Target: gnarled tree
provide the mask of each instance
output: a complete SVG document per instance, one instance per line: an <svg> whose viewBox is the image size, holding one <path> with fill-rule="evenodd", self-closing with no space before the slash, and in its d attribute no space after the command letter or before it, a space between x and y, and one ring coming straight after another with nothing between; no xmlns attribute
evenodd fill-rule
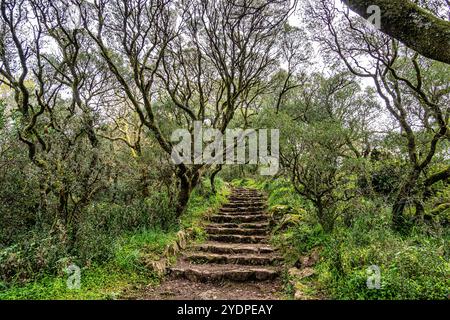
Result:
<svg viewBox="0 0 450 320"><path fill-rule="evenodd" d="M450 111L448 104L450 89L447 79L449 70L447 65L437 62L431 62L401 45L398 41L380 33L365 23L350 16L347 12L339 10L336 6L330 5L328 1L322 0L317 4L316 9L311 12L313 16L327 31L327 35L317 35L316 39L324 45L324 49L334 53L341 60L348 70L357 76L364 78L371 79L388 112L394 117L400 129L407 155L409 166L408 172L397 192L396 199L393 205L393 227L400 230L404 225L404 209L411 203L415 203L418 215L423 213L421 199L424 192L424 187L447 178L449 173L448 166L430 176L428 172L442 142L449 139L449 127ZM431 78L426 76L430 70L440 70L444 77Z"/></svg>
<svg viewBox="0 0 450 320"><path fill-rule="evenodd" d="M445 16L441 17L437 15L416 3L409 0L342 0L349 8L361 16L366 19L370 18L375 12L369 8L375 5L380 8L381 20L380 30L390 36L394 38L428 58L450 64L450 23ZM440 1L436 9L442 11L448 10L449 1Z"/></svg>
<svg viewBox="0 0 450 320"><path fill-rule="evenodd" d="M262 91L252 89L264 82L270 72L276 56L276 39L292 9L289 1L250 1L246 2L214 1L167 1L116 0L112 1L99 1L94 4L74 2L80 7L84 29L95 42L99 53L142 122L155 137L162 149L168 154L172 154L171 128L187 128L193 133L193 122L198 121L224 132L238 108ZM203 164L178 163L175 170L179 181L179 192L178 215L183 213L191 192L208 167ZM165 106L156 112L155 98ZM167 110L171 117L160 117Z"/></svg>

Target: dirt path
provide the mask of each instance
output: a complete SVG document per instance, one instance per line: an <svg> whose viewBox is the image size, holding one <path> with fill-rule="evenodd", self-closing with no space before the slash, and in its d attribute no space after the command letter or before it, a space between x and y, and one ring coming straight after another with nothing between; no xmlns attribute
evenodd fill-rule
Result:
<svg viewBox="0 0 450 320"><path fill-rule="evenodd" d="M175 267L171 268L169 276L159 287L148 287L139 292L127 297L138 299L201 299L205 300L216 299L253 299L258 300L283 298L281 282L279 278L281 270L280 265L281 259L268 243L268 217L266 213L266 200L263 194L256 190L251 189L235 188L229 197L229 203L225 204L216 215L211 216L206 229L208 236L208 241L199 245L194 245L187 249Z"/></svg>

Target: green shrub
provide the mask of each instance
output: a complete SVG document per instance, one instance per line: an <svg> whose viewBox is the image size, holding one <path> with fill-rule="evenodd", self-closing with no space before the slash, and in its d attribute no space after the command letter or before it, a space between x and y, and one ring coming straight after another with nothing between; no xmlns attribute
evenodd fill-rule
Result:
<svg viewBox="0 0 450 320"><path fill-rule="evenodd" d="M142 229L160 228L163 230L169 230L175 226L175 213L164 193L155 193L143 200L136 200L130 205L121 205L104 202L97 203L88 207L83 216L77 234L76 251L82 262L82 263L107 260L113 257L114 251L111 244L114 240L123 234L128 233Z"/></svg>
<svg viewBox="0 0 450 320"><path fill-rule="evenodd" d="M337 230L329 241L325 242L321 263L318 267L320 283L330 292L333 298L342 299L445 299L450 283L448 279L450 272L449 260L445 253L444 248L448 244L448 240L427 237L423 234L418 234L404 238L392 232L386 227L369 228L365 227L363 221L368 218L366 217L357 220L352 229ZM366 269L373 264L379 267L381 272L381 289L369 289L366 284L367 276Z"/></svg>
<svg viewBox="0 0 450 320"><path fill-rule="evenodd" d="M370 177L373 190L379 194L385 196L390 196L394 195L399 186L399 182L403 180L403 171L401 163L395 161L389 160L391 161L386 160L382 161L376 161L373 165L370 171ZM364 190L367 186L367 182L365 177L361 177L358 181L359 187Z"/></svg>
<svg viewBox="0 0 450 320"><path fill-rule="evenodd" d="M148 272L148 268L144 264L144 260L151 259L157 259L158 256L162 254L167 245L176 239L176 234L175 230L169 232L158 229L154 229L148 230L144 229L139 232L130 234L119 239L114 246L114 262L119 268L130 271L136 271L146 273Z"/></svg>
<svg viewBox="0 0 450 320"><path fill-rule="evenodd" d="M46 233L36 233L30 232L23 240L13 245L0 250L0 280L5 284L12 281L22 283L48 272L56 273L59 260L68 256L66 249L64 234L43 236Z"/></svg>
<svg viewBox="0 0 450 320"><path fill-rule="evenodd" d="M287 228L279 228L273 237L273 243L282 249L287 263L293 265L300 256L309 255L313 248L321 248L319 261L315 266L316 275L304 281L314 282L313 286L333 299L446 299L450 285L450 249L450 238L448 229L432 229L423 225L417 225L407 236L402 236L392 231L390 207L383 199L358 197L342 205L339 209L341 214L332 233L325 233L319 224L311 216L311 210L307 203L293 191L288 182L281 179L264 184L261 188L268 192L271 211L282 207L284 213L288 215L296 208L303 210L302 217L296 224L292 224ZM374 265L379 266L381 274L380 289L369 289L367 285L368 273L367 269Z"/></svg>

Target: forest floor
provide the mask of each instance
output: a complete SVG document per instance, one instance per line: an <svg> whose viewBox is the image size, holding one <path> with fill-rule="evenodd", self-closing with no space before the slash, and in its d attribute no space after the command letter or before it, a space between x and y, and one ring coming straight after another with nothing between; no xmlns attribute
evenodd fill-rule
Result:
<svg viewBox="0 0 450 320"><path fill-rule="evenodd" d="M148 300L276 300L285 299L285 295L282 291L282 284L280 280L267 281L235 282L208 283L194 282L184 279L170 279L165 281L159 286L150 285L135 291L127 292L124 294L123 299Z"/></svg>
<svg viewBox="0 0 450 320"><path fill-rule="evenodd" d="M128 299L164 299L177 300L181 299L208 300L226 300L230 299L261 300L273 300L286 298L280 278L282 259L269 244L268 219L266 212L266 200L264 194L256 190L236 188L232 191L228 203L224 204L217 214L210 217L205 229L209 241L202 244L196 244L185 250L175 266L169 269L170 274L159 286L151 285L132 291L124 293L123 298Z"/></svg>

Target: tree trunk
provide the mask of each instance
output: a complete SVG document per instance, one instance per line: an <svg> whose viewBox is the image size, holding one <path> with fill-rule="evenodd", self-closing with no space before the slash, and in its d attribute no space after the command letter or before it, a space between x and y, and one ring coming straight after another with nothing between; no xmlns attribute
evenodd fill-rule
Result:
<svg viewBox="0 0 450 320"><path fill-rule="evenodd" d="M213 194L216 194L215 182L215 178L218 173L222 170L222 165L218 165L215 170L211 173L210 179L211 189Z"/></svg>
<svg viewBox="0 0 450 320"><path fill-rule="evenodd" d="M44 223L44 219L48 218L47 217L48 209L48 199L47 195L49 191L48 190L48 178L42 178L39 184L39 194L40 198L39 207L37 211L38 215L37 220L37 224L40 228Z"/></svg>
<svg viewBox="0 0 450 320"><path fill-rule="evenodd" d="M66 226L68 226L69 222L68 212L67 207L68 200L68 196L66 192L64 187L59 190L59 200L58 211L61 218L65 225Z"/></svg>
<svg viewBox="0 0 450 320"><path fill-rule="evenodd" d="M413 190L417 184L417 180L419 176L419 171L413 171L409 176L407 182L403 185L398 194L393 206L392 211L392 223L393 229L399 231L404 227L405 220L404 215L404 210L408 202L409 197L410 197Z"/></svg>
<svg viewBox="0 0 450 320"><path fill-rule="evenodd" d="M146 168L142 168L141 171L140 184L141 182L141 194L143 198L145 198L149 197L150 193L149 192L148 173L148 169Z"/></svg>
<svg viewBox="0 0 450 320"><path fill-rule="evenodd" d="M334 227L334 220L332 216L328 215L327 211L326 213L327 208L324 208L323 201L320 197L315 202L318 213L318 218L321 225L323 229L326 233L329 233L333 231Z"/></svg>
<svg viewBox="0 0 450 320"><path fill-rule="evenodd" d="M416 210L415 214L416 218L418 221L422 221L425 213L425 210L422 201L419 199L418 199L414 202Z"/></svg>
<svg viewBox="0 0 450 320"><path fill-rule="evenodd" d="M396 200L393 206L392 213L392 221L393 229L396 230L400 230L404 224L404 218L403 213L406 206L406 204L407 200L403 197L399 196Z"/></svg>
<svg viewBox="0 0 450 320"><path fill-rule="evenodd" d="M375 5L379 7L381 12L381 31L398 40L425 57L450 64L450 52L449 48L450 40L450 22L443 20L409 0L343 0L344 3L352 10L367 20L374 12L368 10L370 6Z"/></svg>
<svg viewBox="0 0 450 320"><path fill-rule="evenodd" d="M186 176L182 175L184 176L178 178L180 179L179 183L179 187L178 200L176 210L176 217L179 218L185 211L186 207L188 203L191 192L191 184L189 180Z"/></svg>
<svg viewBox="0 0 450 320"><path fill-rule="evenodd" d="M177 176L179 180L179 186L178 201L176 209L176 214L177 220L185 212L191 193L198 183L201 175L199 170L194 170L189 172L184 166L179 166Z"/></svg>

